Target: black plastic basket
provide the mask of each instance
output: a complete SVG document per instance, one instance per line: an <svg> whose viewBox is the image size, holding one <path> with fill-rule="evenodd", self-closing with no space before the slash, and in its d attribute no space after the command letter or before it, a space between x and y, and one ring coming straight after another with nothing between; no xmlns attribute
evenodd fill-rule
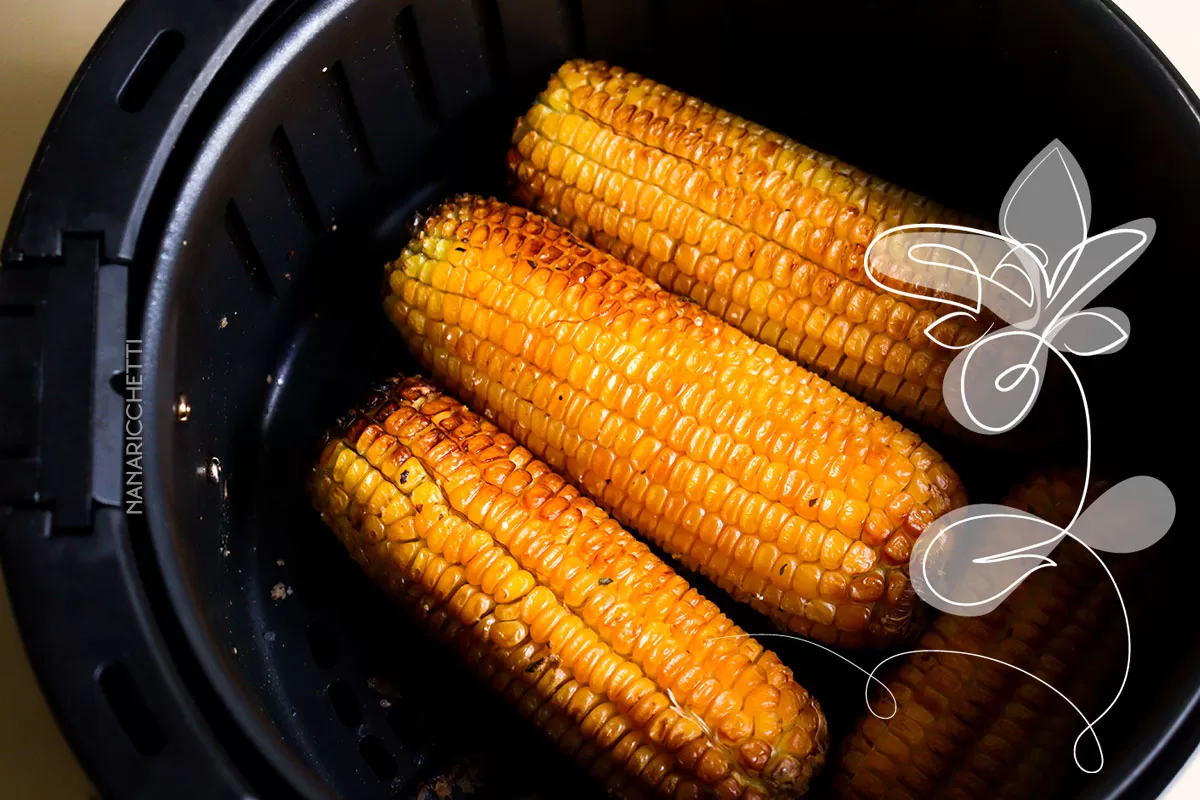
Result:
<svg viewBox="0 0 1200 800"><path fill-rule="evenodd" d="M1098 0L999 0L837 3L777 0L322 0L318 2L130 0L108 27L71 86L39 150L4 245L0 285L0 543L7 580L39 678L72 744L106 797L417 797L431 786L490 797L582 797L595 790L505 707L469 681L446 655L399 618L315 520L301 489L318 433L377 376L411 366L377 306L379 267L406 239L411 211L455 189L500 193L504 152L513 121L563 58L586 54L639 70L951 204L991 217L1010 179L1050 139L1063 138L1092 179L1096 225L1153 215L1159 234L1137 271L1114 289L1139 330L1128 348L1092 368L1091 380L1113 388L1095 399L1102 458L1128 476L1143 471L1183 487L1196 428L1178 391L1191 334L1176 297L1191 291L1192 231L1200 213L1200 104L1160 54L1118 11ZM1156 615L1135 633L1135 665L1117 715L1100 727L1108 766L1078 789L1083 797L1154 797L1196 746L1200 640L1185 578L1190 551L1183 522L1148 558ZM835 729L860 711L862 685L805 650L791 659L802 682L823 684Z"/></svg>

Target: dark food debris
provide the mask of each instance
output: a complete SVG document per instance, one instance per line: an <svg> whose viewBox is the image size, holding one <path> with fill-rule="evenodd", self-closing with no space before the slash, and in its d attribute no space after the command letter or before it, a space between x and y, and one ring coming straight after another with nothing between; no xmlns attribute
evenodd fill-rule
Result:
<svg viewBox="0 0 1200 800"><path fill-rule="evenodd" d="M417 794L417 800L448 800L456 795L454 790L458 789L458 796L472 795L479 791L482 785L478 778L478 771L476 767L464 765L460 763L445 772L430 779L423 784Z"/></svg>
<svg viewBox="0 0 1200 800"><path fill-rule="evenodd" d="M367 688L376 693L382 698L381 705L386 701L392 704L401 698L401 693L392 682L384 678L374 677L370 677L367 681Z"/></svg>

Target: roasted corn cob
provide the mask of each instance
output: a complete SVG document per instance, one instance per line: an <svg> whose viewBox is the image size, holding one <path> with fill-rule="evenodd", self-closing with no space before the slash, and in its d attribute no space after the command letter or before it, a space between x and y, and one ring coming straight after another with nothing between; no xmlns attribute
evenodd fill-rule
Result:
<svg viewBox="0 0 1200 800"><path fill-rule="evenodd" d="M876 234L897 225L921 222L969 222L960 215L766 129L641 76L601 62L571 60L561 67L514 130L508 161L519 200L636 267L669 290L692 299L722 319L871 402L927 423L956 428L942 398L943 375L956 352L929 341L924 330L950 309L936 302L907 299L879 289L864 272L865 249ZM961 346L977 339L987 325L946 321L935 330L939 341Z"/></svg>
<svg viewBox="0 0 1200 800"><path fill-rule="evenodd" d="M744 633L639 542L578 491L496 427L418 378L391 381L329 438L312 476L311 495L323 518L362 567L437 636L458 646L472 668L616 794L628 797L789 799L803 795L828 746L823 712L776 656Z"/></svg>
<svg viewBox="0 0 1200 800"><path fill-rule="evenodd" d="M923 652L905 656L885 681L899 707L889 720L866 715L844 743L833 784L842 800L961 800L1012 799L1059 796L1054 789L1073 769L1071 747L1085 723L1068 704L1045 686L1013 669L989 660L944 652ZM1055 567L1034 572L997 610L976 619L941 614L917 643L916 648L974 653L1021 668L1056 687L1089 714L1105 695L1124 661L1124 625L1114 624L1116 593L1092 555L1070 539L1054 550ZM1034 477L1011 493L1004 503L1030 511L1060 526L1069 523L1080 497L1081 475L1064 474ZM895 708L886 693L876 691L872 708L885 717ZM1085 741L1081 758L1092 752Z"/></svg>
<svg viewBox="0 0 1200 800"><path fill-rule="evenodd" d="M921 614L906 571L913 542L930 521L965 501L960 481L938 454L913 433L700 309L666 292L641 274L531 211L466 195L442 206L388 271L387 311L422 364L454 392L572 480L619 519L787 630L844 646L884 644L912 634Z"/></svg>

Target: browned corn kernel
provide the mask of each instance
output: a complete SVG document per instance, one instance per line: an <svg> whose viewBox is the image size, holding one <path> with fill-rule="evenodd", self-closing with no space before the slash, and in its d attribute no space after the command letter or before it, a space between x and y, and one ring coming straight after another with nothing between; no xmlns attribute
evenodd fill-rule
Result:
<svg viewBox="0 0 1200 800"><path fill-rule="evenodd" d="M956 428L942 399L942 377L956 352L930 342L923 330L951 307L890 294L871 282L864 269L865 250L875 235L898 225L922 222L969 222L960 215L741 118L631 72L601 62L574 60L564 63L514 130L508 161L519 200L636 267L668 289L689 298L751 336L769 344L836 383L911 418ZM987 325L946 322L939 329L940 341L966 344L978 337ZM912 286L896 279L888 285L912 290Z"/></svg>
<svg viewBox="0 0 1200 800"><path fill-rule="evenodd" d="M325 521L368 574L444 640L456 644L473 667L619 796L685 798L793 798L801 796L824 759L828 736L822 711L777 657L748 636L603 511L499 429L419 378L393 379L329 438L309 483L313 501Z"/></svg>
<svg viewBox="0 0 1200 800"><path fill-rule="evenodd" d="M833 785L842 800L917 798L939 800L1049 797L1073 767L1071 747L1084 722L1073 709L1045 686L1011 668L981 658L942 652L922 652L903 657L884 680L900 706L889 721L865 715L844 743ZM962 651L1000 660L1029 672L1063 692L1086 713L1095 713L1098 701L1106 701L1125 659L1124 624L1117 624L1117 595L1091 553L1068 539L1052 553L1058 567L1036 571L996 610L977 619L941 614L918 641L917 649ZM1030 511L1060 526L1069 522L1079 501L1083 477L1075 472L1035 476L1010 493L1004 504ZM875 710L886 716L894 707L882 690L873 699ZM1079 755L1085 760L1092 751L1085 741Z"/></svg>
<svg viewBox="0 0 1200 800"><path fill-rule="evenodd" d="M966 502L959 480L938 454L902 426L666 290L532 211L466 195L442 206L388 272L387 311L422 364L449 388L571 479L615 516L789 631L843 646L888 643L909 636L919 626L919 607L907 576L908 559L915 539L934 518Z"/></svg>
<svg viewBox="0 0 1200 800"><path fill-rule="evenodd" d="M992 795L1000 800L1025 800L1036 797L1067 797L1071 794L1061 788L1069 781L1075 769L1071 744L1083 729L1085 723L1059 698L1053 697L1047 702L1051 709L1042 711L1028 744L1027 754L1016 768L1008 772ZM1084 658L1065 685L1066 693L1090 718L1095 716L1115 694L1119 684L1126 645L1124 626L1113 620L1086 643L1087 651L1102 654L1101 658ZM1078 749L1081 763L1090 768L1097 765L1094 743L1086 734Z"/></svg>

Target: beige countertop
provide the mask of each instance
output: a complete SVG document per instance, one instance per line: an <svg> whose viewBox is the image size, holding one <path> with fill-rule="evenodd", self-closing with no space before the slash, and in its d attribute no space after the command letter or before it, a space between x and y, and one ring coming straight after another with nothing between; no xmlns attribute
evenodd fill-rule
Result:
<svg viewBox="0 0 1200 800"><path fill-rule="evenodd" d="M0 127L0 232L4 231L23 178L45 126L82 58L120 3L116 0L0 0L0 109L4 109L4 120ZM0 796L6 800L86 800L94 794L50 715L21 646L0 575L0 743ZM1200 32L1200 5L1192 0L1117 0L1154 40L1193 85L1200 87L1200 50L1194 46ZM1200 797L1200 765L1194 757L1190 767L1176 781L1161 800L1185 800Z"/></svg>

